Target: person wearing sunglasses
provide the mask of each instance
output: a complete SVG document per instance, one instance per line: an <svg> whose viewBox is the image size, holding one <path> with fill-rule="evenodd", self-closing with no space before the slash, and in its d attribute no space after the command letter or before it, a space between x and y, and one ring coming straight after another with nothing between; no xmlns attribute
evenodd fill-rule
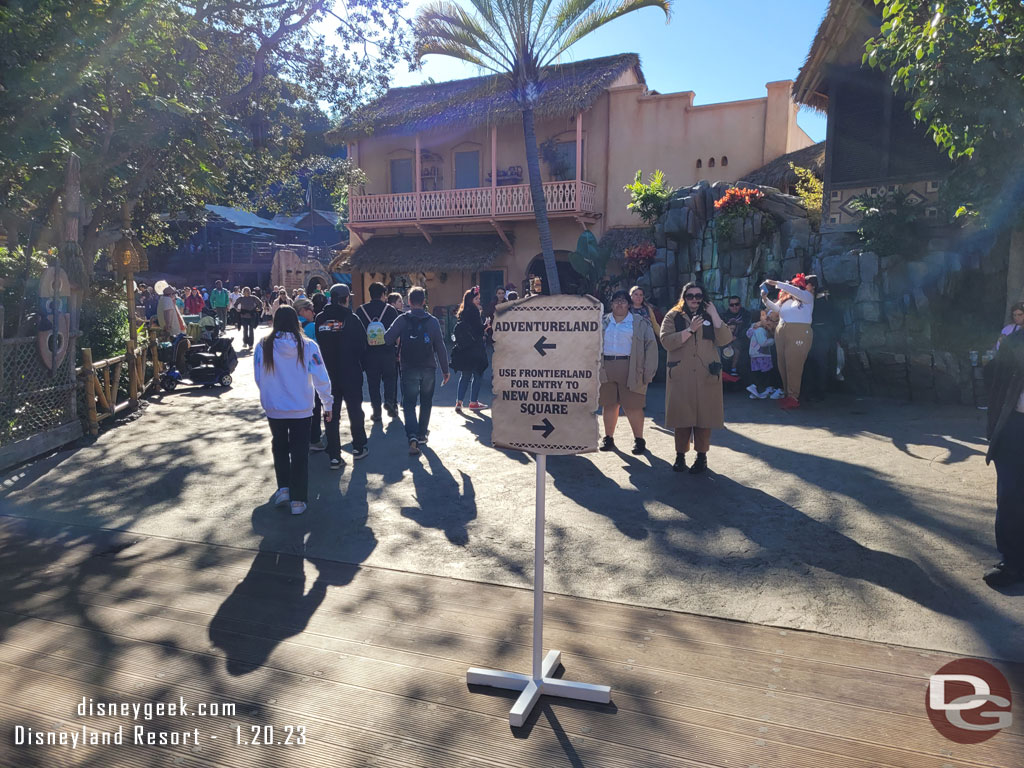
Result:
<svg viewBox="0 0 1024 768"><path fill-rule="evenodd" d="M667 351L666 410L665 425L674 430L676 454L673 470L679 472L687 471L686 457L692 440L698 456L688 471L693 475L705 471L712 429L724 428L724 409L721 370L718 348L733 342L733 335L700 284L688 283L683 289L678 303L666 315L661 326L660 341Z"/></svg>

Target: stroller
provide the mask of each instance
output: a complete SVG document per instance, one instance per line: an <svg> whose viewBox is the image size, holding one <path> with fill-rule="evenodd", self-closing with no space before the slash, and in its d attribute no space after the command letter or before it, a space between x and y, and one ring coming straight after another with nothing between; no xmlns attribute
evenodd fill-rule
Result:
<svg viewBox="0 0 1024 768"><path fill-rule="evenodd" d="M173 391L179 383L185 382L206 387L217 385L226 387L231 385L233 372L237 366L237 356L230 338L224 337L213 339L208 343L194 344L186 334L179 334L171 343L158 350L159 359L168 366L160 376L160 387L167 391Z"/></svg>

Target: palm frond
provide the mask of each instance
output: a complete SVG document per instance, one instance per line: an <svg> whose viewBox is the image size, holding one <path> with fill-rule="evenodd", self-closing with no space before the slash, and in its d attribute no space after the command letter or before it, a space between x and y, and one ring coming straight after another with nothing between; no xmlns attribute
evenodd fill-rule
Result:
<svg viewBox="0 0 1024 768"><path fill-rule="evenodd" d="M660 8L665 14L667 24L670 20L672 0L605 0L599 3L594 0L564 0L553 20L553 27L550 33L546 35L547 45L538 53L539 65L544 66L550 63L581 39L595 30L624 15L648 7ZM566 13L561 13L564 5ZM583 14L578 12L583 6Z"/></svg>
<svg viewBox="0 0 1024 768"><path fill-rule="evenodd" d="M479 20L455 3L447 0L439 0L422 7L414 21L415 43L415 52L418 59L430 54L449 55L467 61L469 54L487 70L499 72L512 66L511 52L501 49L502 38L488 33Z"/></svg>

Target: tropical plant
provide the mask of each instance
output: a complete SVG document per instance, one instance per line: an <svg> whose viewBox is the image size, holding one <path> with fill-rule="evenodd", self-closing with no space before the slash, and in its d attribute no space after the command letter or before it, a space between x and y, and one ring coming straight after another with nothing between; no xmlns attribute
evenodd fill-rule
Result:
<svg viewBox="0 0 1024 768"><path fill-rule="evenodd" d="M813 231L818 232L821 224L823 200L823 182L812 170L797 166L791 162L790 169L797 175L796 192L807 212L810 225Z"/></svg>
<svg viewBox="0 0 1024 768"><path fill-rule="evenodd" d="M717 233L724 238L731 237L736 223L742 221L755 212L754 202L763 199L764 195L759 189L732 187L727 189L723 197L714 202L715 214L714 220ZM771 220L766 216L765 221Z"/></svg>
<svg viewBox="0 0 1024 768"><path fill-rule="evenodd" d="M879 34L866 43L863 62L886 71L894 88L908 96L907 108L917 122L926 126L937 146L958 162L943 185L943 198L958 215L977 213L994 232L1011 230L1009 257L1007 305L1024 293L1024 154L1019 150L1024 140L1024 50L1024 11L1019 0L945 0L939 3L910 3L903 0L874 0L882 9L883 22Z"/></svg>
<svg viewBox="0 0 1024 768"><path fill-rule="evenodd" d="M532 0L469 0L474 10L469 12L450 0L434 0L419 10L414 25L416 58L421 59L429 54L450 56L503 76L522 112L525 145L531 195L549 287L552 293L561 293L541 178L534 115L544 80L544 68L552 64L574 44L595 30L628 13L647 7L659 8L670 18L671 0L559 0L536 3Z"/></svg>
<svg viewBox="0 0 1024 768"><path fill-rule="evenodd" d="M591 231L586 230L578 238L576 250L569 254L569 262L573 269L587 281L589 285L595 285L605 274L610 256L610 249L600 247L596 238Z"/></svg>
<svg viewBox="0 0 1024 768"><path fill-rule="evenodd" d="M657 250L654 244L649 242L645 242L625 249L623 263L626 273L635 278L643 273L648 269L655 259Z"/></svg>
<svg viewBox="0 0 1024 768"><path fill-rule="evenodd" d="M920 206L911 204L906 193L898 191L874 196L863 195L852 200L848 206L863 214L858 232L865 248L882 256L899 256L905 259L915 259L923 254L926 238L924 234Z"/></svg>
<svg viewBox="0 0 1024 768"><path fill-rule="evenodd" d="M666 184L665 174L660 170L656 170L650 175L646 184L642 182L642 170L637 170L633 183L625 185L623 189L630 194L630 201L627 205L627 209L638 215L646 224L654 224L664 212L669 199L674 191L674 188Z"/></svg>

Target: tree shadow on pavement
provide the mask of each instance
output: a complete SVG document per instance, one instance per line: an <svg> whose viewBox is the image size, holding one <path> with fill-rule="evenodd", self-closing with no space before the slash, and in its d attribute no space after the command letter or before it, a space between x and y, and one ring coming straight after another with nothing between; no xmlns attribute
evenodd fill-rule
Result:
<svg viewBox="0 0 1024 768"><path fill-rule="evenodd" d="M582 455L550 456L547 462L547 469L556 489L588 510L608 517L620 532L634 540L648 539L650 518L644 505L643 495L637 490L624 489L616 481L609 477L587 457ZM641 463L638 459L626 459L628 468ZM586 489L585 501L580 495L581 487Z"/></svg>

